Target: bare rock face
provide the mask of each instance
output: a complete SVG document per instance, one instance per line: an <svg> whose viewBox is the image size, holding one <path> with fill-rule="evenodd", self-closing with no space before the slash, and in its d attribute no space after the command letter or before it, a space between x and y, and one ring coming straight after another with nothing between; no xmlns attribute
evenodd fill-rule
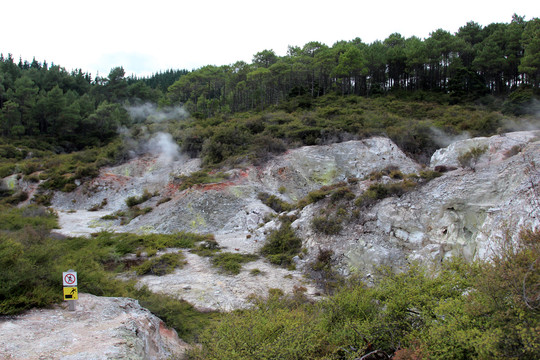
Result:
<svg viewBox="0 0 540 360"><path fill-rule="evenodd" d="M87 294L79 294L75 311L69 311L63 306L58 306L53 309L33 310L17 317L0 319L0 359L21 359L84 360L127 359L163 359L180 358L187 348L187 344L180 340L174 330L167 328L161 320L139 305L137 301L129 298L115 298L99 297Z"/></svg>
<svg viewBox="0 0 540 360"><path fill-rule="evenodd" d="M456 143L435 153L432 160L432 166L458 167L457 158L471 148L481 146L485 152L478 160L474 169L457 168L400 197L385 198L362 214L362 219L347 225L338 236L326 236L313 233L309 226L309 219L319 212L324 203L305 208L295 225L311 249L319 247L333 249L340 264L342 273L346 274L355 271L365 274L371 273L376 266L385 265L398 269L414 261L426 264L436 264L450 256L460 255L467 259L488 258L497 248L505 233L518 234L520 229L540 227L540 131L507 134L503 136L466 140Z"/></svg>
<svg viewBox="0 0 540 360"><path fill-rule="evenodd" d="M308 192L333 183L353 177L361 178L374 171L393 165L405 173L417 172L421 167L410 159L394 144L388 138L376 137L360 141L352 141L323 146L308 146L292 150L281 156L277 157L261 168L252 167L244 170L232 170L228 181L218 184L200 185L180 192L173 180L174 175L190 173L199 169L200 161L185 159L164 163L157 158L138 158L117 167L103 169L99 177L86 184L79 186L73 193L57 193L53 200L53 207L60 211L61 227L78 231L69 225L77 223L77 228L97 231L101 229L136 232L152 232L169 233L179 231L225 234L242 231L247 232L255 230L272 210L256 199L259 192L266 192L280 197L284 200L292 202L304 197ZM154 206L152 212L135 219L125 226L119 226L119 222L99 221L101 216L126 208L125 200L130 196L140 196L145 189L159 195L141 206ZM94 214L84 213L95 204L100 204L106 198L106 203L100 211ZM156 207L157 200L168 196L170 200ZM81 218L90 219L84 224L80 224L80 211L85 215Z"/></svg>
<svg viewBox="0 0 540 360"><path fill-rule="evenodd" d="M446 170L443 175L399 197L387 198L362 211L359 217L346 224L338 235L326 235L314 232L311 221L330 205L327 199L295 211L296 221L292 224L307 251L297 263L299 269L308 269L320 249L331 249L334 253L333 260L342 274L357 272L368 277L375 267L385 265L398 269L416 261L428 264L436 264L448 257L459 255L467 259L488 258L506 231L514 235L523 227L540 227L540 168L540 130L458 141L432 155L431 167ZM260 192L271 194L291 203L322 186L353 178L351 189L358 197L372 184L365 176L388 167L396 168L407 174L420 172L421 167L404 154L386 137L323 146L301 147L276 157L263 166L231 170L229 179L216 184L202 184L180 192L173 179L174 174L186 174L199 169L197 160L182 159L166 165L160 164L159 159L139 158L120 166L103 170L99 177L70 194L58 193L53 200L53 207L59 210L61 231L67 234L88 233L104 229L135 232L164 232L189 231L215 234L217 242L231 252L256 253L272 230L279 227L279 219L269 220L276 213L257 198ZM269 287L280 287L287 292L296 286L305 287L309 295L318 292L308 283L299 282L295 274L290 274L293 281L262 281L248 275L248 270L227 280L194 255L186 271L178 271L162 279L144 278L139 280L154 290L189 299L201 308L228 309L245 307L250 294L263 295ZM152 206L152 212L138 217L126 225L99 219L102 215L126 208L125 198L140 195L145 188L159 194L141 206ZM268 279L286 278L260 260L249 265L265 272ZM478 150L472 165L464 168L458 159L472 149ZM110 200L99 212L87 212L88 205L101 202L104 197ZM158 205L158 199L169 196L170 201Z"/></svg>

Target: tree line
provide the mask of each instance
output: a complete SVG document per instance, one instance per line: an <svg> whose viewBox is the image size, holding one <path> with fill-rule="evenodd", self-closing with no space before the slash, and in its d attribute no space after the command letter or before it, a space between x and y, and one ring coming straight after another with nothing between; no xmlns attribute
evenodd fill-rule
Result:
<svg viewBox="0 0 540 360"><path fill-rule="evenodd" d="M98 76L93 80L90 74L78 69L69 72L63 67L34 59L30 62L21 60L17 63L9 53L6 57L0 54L0 135L5 138L39 137L46 138L62 151L70 151L105 143L116 135L119 126L129 126L131 121L125 109L126 103L139 102L157 102L164 97L164 91L181 76L188 72L184 70L167 70L145 78L127 77L123 67L114 67L106 78Z"/></svg>
<svg viewBox="0 0 540 360"><path fill-rule="evenodd" d="M433 32L424 40L414 36L406 38L396 32L384 40L366 44L358 38L348 41L338 41L331 47L319 42L310 42L301 47L289 46L286 56L277 56L273 50L264 50L254 55L251 65L241 61L225 66L205 66L182 77L169 88L168 97L172 103L184 103L192 113L208 116L221 112L233 112L265 108L292 97L303 97L307 99L322 96L331 92L346 95L352 94L370 96L395 91L413 92L424 91L449 94L454 102L469 101L488 94L505 96L522 86L538 90L540 79L540 19L536 18L526 21L523 17L514 15L510 23L493 23L484 27L472 21L463 26L454 35L442 29Z"/></svg>
<svg viewBox="0 0 540 360"><path fill-rule="evenodd" d="M493 23L484 27L470 21L453 34L439 28L423 40L413 36L407 39L396 32L384 40L366 44L358 38L348 41L340 41L331 46L314 41L301 46L290 46L285 56L277 56L273 50L264 50L255 54L250 64L240 61L224 66L204 66L192 71L171 69L141 78L133 76L127 77L122 66L112 68L107 77L93 77L79 69L68 71L60 66L46 62L15 60L10 53L5 57L0 53L0 133L4 138L45 137L63 152L105 143L114 136L120 126L129 126L131 122L124 105L139 102L149 102L164 105L183 105L197 119L244 111L263 110L276 105L290 104L294 109L310 107L314 99L330 94L337 96L355 95L369 97L385 94L430 94L425 96L431 98L438 96L455 103L472 101L488 94L508 97L517 103L526 102L538 94L540 79L540 19L536 18L526 21L523 17L514 15L510 23Z"/></svg>

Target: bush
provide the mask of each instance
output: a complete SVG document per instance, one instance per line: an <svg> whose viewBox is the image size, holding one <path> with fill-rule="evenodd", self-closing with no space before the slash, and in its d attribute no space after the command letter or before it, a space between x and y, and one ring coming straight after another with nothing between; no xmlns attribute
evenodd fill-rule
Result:
<svg viewBox="0 0 540 360"><path fill-rule="evenodd" d="M242 266L242 264L256 260L259 256L252 254L246 254L230 253L226 252L213 255L211 262L214 266L219 267L221 271L230 275L236 275L240 273Z"/></svg>
<svg viewBox="0 0 540 360"><path fill-rule="evenodd" d="M173 272L175 268L181 268L187 263L184 261L185 257L181 252L176 253L170 253L164 254L156 258L149 259L142 264L135 268L137 275L155 275L159 276L167 274Z"/></svg>
<svg viewBox="0 0 540 360"><path fill-rule="evenodd" d="M232 312L223 316L220 321L212 323L200 337L201 348L194 348L189 354L190 359L220 360L225 359L235 360L244 359L317 359L324 353L327 346L323 333L318 325L315 309L300 304L296 304L280 296L271 296L267 302L261 302L253 310Z"/></svg>
<svg viewBox="0 0 540 360"><path fill-rule="evenodd" d="M293 209L292 205L278 198L277 196L268 194L269 193L259 193L258 196L259 200L260 200L266 205L271 208L278 213L289 211Z"/></svg>
<svg viewBox="0 0 540 360"><path fill-rule="evenodd" d="M27 200L29 197L28 193L21 191L14 193L11 191L9 191L7 196L2 195L0 199L0 204L3 204L16 205Z"/></svg>
<svg viewBox="0 0 540 360"><path fill-rule="evenodd" d="M3 178L8 176L12 174L16 167L14 164L0 164L0 178Z"/></svg>
<svg viewBox="0 0 540 360"><path fill-rule="evenodd" d="M396 196L400 196L413 189L418 185L409 179L406 179L396 183L383 184L379 183L373 184L360 196L355 200L355 205L359 207L367 207L373 205L374 203L387 197Z"/></svg>
<svg viewBox="0 0 540 360"><path fill-rule="evenodd" d="M228 174L221 172L213 173L211 174L205 171L200 170L192 173L188 175L181 175L175 178L175 182L180 182L179 190L181 191L192 187L199 184L219 183L229 178Z"/></svg>
<svg viewBox="0 0 540 360"><path fill-rule="evenodd" d="M462 168L469 168L474 170L477 163L479 159L487 150L487 146L477 146L473 147L466 152L458 156L458 161Z"/></svg>
<svg viewBox="0 0 540 360"><path fill-rule="evenodd" d="M43 207L35 205L31 205L23 208L14 208L4 207L0 208L0 229L3 230L13 231L20 230L27 226L38 228L42 227L48 230L53 229L58 227L57 217L53 212Z"/></svg>
<svg viewBox="0 0 540 360"><path fill-rule="evenodd" d="M170 201L171 200L173 199L170 197L163 197L165 198L161 198L156 204L156 206L158 206L165 203Z"/></svg>
<svg viewBox="0 0 540 360"><path fill-rule="evenodd" d="M292 263L292 258L300 252L302 244L302 240L297 236L291 226L290 222L284 221L279 228L268 235L265 243L261 249L261 254L268 258L271 263L284 266L290 266Z"/></svg>
<svg viewBox="0 0 540 360"><path fill-rule="evenodd" d="M345 186L343 187L339 187L333 191L332 190L330 198L333 203L343 200L351 200L355 198L354 194L349 187Z"/></svg>
<svg viewBox="0 0 540 360"><path fill-rule="evenodd" d="M329 216L323 215L321 216L317 216L312 219L311 226L315 232L320 233L327 235L337 235L342 229L342 224L341 226L342 221L339 217L335 216Z"/></svg>
<svg viewBox="0 0 540 360"><path fill-rule="evenodd" d="M125 202L128 207L133 207L140 204L145 202L153 197L153 193L152 195L147 189L144 189L144 191L142 195L137 197L138 196L132 196L127 198Z"/></svg>

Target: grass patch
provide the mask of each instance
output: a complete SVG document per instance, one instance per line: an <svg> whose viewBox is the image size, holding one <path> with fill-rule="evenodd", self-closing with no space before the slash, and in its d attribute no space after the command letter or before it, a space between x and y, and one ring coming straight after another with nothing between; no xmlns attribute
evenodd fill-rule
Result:
<svg viewBox="0 0 540 360"><path fill-rule="evenodd" d="M203 184L218 183L228 179L229 175L225 173L221 172L211 173L201 170L192 173L188 175L180 175L175 178L175 183L179 183L179 190L181 191L192 187L196 185Z"/></svg>
<svg viewBox="0 0 540 360"><path fill-rule="evenodd" d="M176 253L168 253L148 260L143 263L135 268L136 275L155 275L159 276L171 273L173 272L175 268L182 268L186 264L185 257L181 252Z"/></svg>
<svg viewBox="0 0 540 360"><path fill-rule="evenodd" d="M271 195L267 193L262 192L258 194L258 199L260 200L266 205L271 208L278 213L279 213L292 210L294 206L282 200L276 196L275 195Z"/></svg>
<svg viewBox="0 0 540 360"><path fill-rule="evenodd" d="M258 256L254 254L242 254L225 252L223 253L218 253L213 255L211 261L214 266L219 268L223 272L230 275L235 275L239 274L242 268L242 264L256 260Z"/></svg>
<svg viewBox="0 0 540 360"><path fill-rule="evenodd" d="M127 198L125 202L127 206L131 208L141 204L147 201L153 197L154 195L150 193L146 188L141 196L132 196Z"/></svg>

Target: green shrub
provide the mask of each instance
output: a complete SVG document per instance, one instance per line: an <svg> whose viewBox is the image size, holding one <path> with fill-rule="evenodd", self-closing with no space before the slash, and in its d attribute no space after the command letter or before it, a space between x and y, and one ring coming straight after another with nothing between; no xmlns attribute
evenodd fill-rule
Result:
<svg viewBox="0 0 540 360"><path fill-rule="evenodd" d="M366 207L374 204L374 203L387 197L400 196L413 189L417 186L417 183L408 179L406 179L396 183L383 184L379 183L373 184L361 195L355 200L355 205L359 207Z"/></svg>
<svg viewBox="0 0 540 360"><path fill-rule="evenodd" d="M20 208L2 207L0 213L0 230L6 230L13 231L22 229L26 226L35 227L42 227L48 230L53 229L58 227L57 217L55 213L43 207L36 205L31 205Z"/></svg>
<svg viewBox="0 0 540 360"><path fill-rule="evenodd" d="M192 173L188 175L181 175L176 177L175 182L180 182L179 191L184 190L192 187L196 185L203 184L218 183L228 179L229 175L225 173L221 172L214 173L210 173L201 170Z"/></svg>
<svg viewBox="0 0 540 360"><path fill-rule="evenodd" d="M101 203L97 204L95 204L88 209L88 211L97 211L102 209L106 206L108 202L106 198L104 198Z"/></svg>
<svg viewBox="0 0 540 360"><path fill-rule="evenodd" d="M165 198L161 198L156 204L156 206L158 206L165 203L170 201L171 200L173 199L170 197L163 197Z"/></svg>
<svg viewBox="0 0 540 360"><path fill-rule="evenodd" d="M155 275L159 276L171 273L173 272L175 268L181 268L187 263L184 261L185 257L181 252L176 253L170 253L164 254L156 258L149 259L140 265L135 268L137 275Z"/></svg>
<svg viewBox="0 0 540 360"><path fill-rule="evenodd" d="M316 312L313 308L294 303L280 296L271 296L268 301L260 304L254 309L246 312L238 311L226 314L217 322L212 323L200 336L201 348L193 348L189 355L190 359L220 360L225 359L235 360L244 359L317 359L324 353L327 346L324 336L318 324Z"/></svg>
<svg viewBox="0 0 540 360"><path fill-rule="evenodd" d="M278 213L289 211L293 209L293 205L290 204L278 198L277 196L262 192L258 194L258 198L266 205L271 208Z"/></svg>
<svg viewBox="0 0 540 360"><path fill-rule="evenodd" d="M232 253L226 252L224 253L218 253L213 255L211 261L214 266L218 267L221 271L230 275L236 275L240 273L242 266L242 264L256 260L259 256L252 254L246 254Z"/></svg>
<svg viewBox="0 0 540 360"><path fill-rule="evenodd" d="M213 237L200 242L196 249L192 250L192 252L197 254L200 256L204 256L208 257L212 256L217 252L221 251L221 247L220 249L218 242Z"/></svg>
<svg viewBox="0 0 540 360"><path fill-rule="evenodd" d="M438 171L426 170L422 170L419 174L420 178L421 178L424 180L429 181L441 176L442 176L442 173Z"/></svg>
<svg viewBox="0 0 540 360"><path fill-rule="evenodd" d="M129 222L139 216L144 215L152 211L153 209L154 208L150 207L141 208L137 206L131 206L128 210L127 212L117 212L117 213L121 220L121 225L125 225L129 224Z"/></svg>
<svg viewBox="0 0 540 360"><path fill-rule="evenodd" d="M281 224L280 228L272 232L268 235L265 243L261 249L261 254L267 258L271 263L284 266L288 266L292 265L292 258L300 252L302 245L302 241L295 233L291 226L290 222L286 221Z"/></svg>
<svg viewBox="0 0 540 360"><path fill-rule="evenodd" d="M477 146L469 149L469 150L458 156L458 161L460 165L464 168L468 167L473 170L474 170L477 163L479 159L487 150L487 146Z"/></svg>
<svg viewBox="0 0 540 360"><path fill-rule="evenodd" d="M74 179L78 179L85 178L90 177L88 178L93 178L99 175L99 170L97 166L93 164L88 164L90 165L84 165L78 166L76 170L74 175Z"/></svg>
<svg viewBox="0 0 540 360"><path fill-rule="evenodd" d="M0 164L0 178L3 178L13 174L14 171L16 167L14 164Z"/></svg>
<svg viewBox="0 0 540 360"><path fill-rule="evenodd" d="M313 230L317 233L321 233L327 235L337 235L342 229L342 219L338 216L334 216L320 215L322 216L317 216L312 219L311 224Z"/></svg>
<svg viewBox="0 0 540 360"><path fill-rule="evenodd" d="M354 194L348 186L342 186L344 187L339 187L331 192L331 194L330 198L333 203L335 203L342 200L351 200L355 198Z"/></svg>
<svg viewBox="0 0 540 360"><path fill-rule="evenodd" d="M320 189L309 192L307 196L299 201L297 204L297 208L301 209L309 204L317 202L326 198L328 195L333 194L334 200L335 201L341 200L342 198L349 199L351 198L351 190L347 187L345 182L339 182L331 185L322 186Z"/></svg>
<svg viewBox="0 0 540 360"><path fill-rule="evenodd" d="M315 262L311 266L313 270L320 271L326 269L330 269L331 265L332 257L334 254L333 250L329 249L319 249L319 251Z"/></svg>
<svg viewBox="0 0 540 360"><path fill-rule="evenodd" d="M3 204L16 205L27 200L29 197L28 193L27 193L23 191L19 191L14 193L13 191L7 191L8 195L6 196L5 197L3 193L0 197L0 204Z"/></svg>
<svg viewBox="0 0 540 360"><path fill-rule="evenodd" d="M126 202L126 205L130 208L145 202L152 198L154 194L150 193L147 189L144 189L143 194L140 196L132 196L127 198L125 202Z"/></svg>

